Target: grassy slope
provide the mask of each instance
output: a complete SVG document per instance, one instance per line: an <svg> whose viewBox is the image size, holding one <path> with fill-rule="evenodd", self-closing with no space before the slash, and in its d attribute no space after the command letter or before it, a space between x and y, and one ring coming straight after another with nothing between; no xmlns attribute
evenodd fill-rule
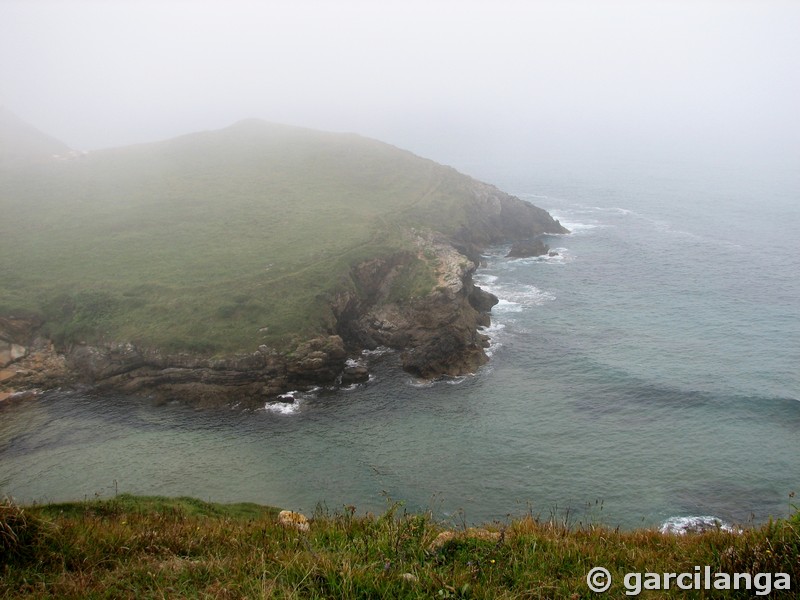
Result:
<svg viewBox="0 0 800 600"><path fill-rule="evenodd" d="M503 535L458 537L439 546L432 543L444 529L427 515L404 514L395 506L381 517L356 517L351 507L338 514L317 513L307 534L283 528L276 523L275 510L253 505L214 505L191 499L139 498L124 495L110 500L23 508L0 503L0 598L531 598L626 598L625 572L694 572L694 566L709 566L712 573L789 573L793 589L768 596L774 598L795 598L800 577L800 518L781 521L739 534L717 531L685 536L665 535L649 530L622 532L591 525L567 527L559 521L528 518L487 527ZM674 582L670 591L644 592L643 598L751 598L746 591L694 593L677 589ZM598 596L588 590L586 575L596 565L608 568L615 582L609 593Z"/></svg>
<svg viewBox="0 0 800 600"><path fill-rule="evenodd" d="M0 313L36 312L51 321L53 337L74 341L127 340L173 349L214 352L251 351L260 344L284 342L290 333L302 337L330 326L325 300L330 291L350 285L346 275L353 262L404 246L401 225L429 226L444 231L457 229L463 223L462 207L469 179L450 169L388 145L349 134L331 134L246 120L222 131L193 134L164 142L98 152L79 159L0 173L0 281Z"/></svg>

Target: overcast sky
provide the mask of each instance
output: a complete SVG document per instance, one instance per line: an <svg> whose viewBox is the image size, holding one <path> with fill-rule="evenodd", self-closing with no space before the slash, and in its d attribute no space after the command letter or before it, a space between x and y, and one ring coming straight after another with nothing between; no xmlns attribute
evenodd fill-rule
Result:
<svg viewBox="0 0 800 600"><path fill-rule="evenodd" d="M221 128L247 116L329 130L353 131L393 143L450 164L504 160L527 153L601 152L655 148L682 150L702 146L713 152L749 147L800 153L800 1L757 0L581 1L575 0L337 1L65 0L0 0L0 105L74 147L87 150L165 138L197 130Z"/></svg>

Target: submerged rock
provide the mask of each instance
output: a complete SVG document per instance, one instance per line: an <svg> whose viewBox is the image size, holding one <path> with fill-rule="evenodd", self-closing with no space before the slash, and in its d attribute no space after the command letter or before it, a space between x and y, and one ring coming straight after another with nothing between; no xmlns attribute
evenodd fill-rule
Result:
<svg viewBox="0 0 800 600"><path fill-rule="evenodd" d="M550 248L539 239L535 240L525 241L515 243L511 248L509 252L506 256L508 258L528 258L546 255L550 252Z"/></svg>

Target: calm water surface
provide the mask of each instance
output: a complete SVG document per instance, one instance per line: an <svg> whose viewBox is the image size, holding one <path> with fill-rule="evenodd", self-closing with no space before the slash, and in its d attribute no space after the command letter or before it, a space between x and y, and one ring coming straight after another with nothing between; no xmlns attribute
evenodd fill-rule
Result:
<svg viewBox="0 0 800 600"><path fill-rule="evenodd" d="M491 248L476 279L502 299L493 311L491 362L473 376L423 386L399 371L395 354L372 356L375 377L363 387L303 395L291 412L231 405L208 409L121 396L63 392L0 408L0 492L26 502L114 495L115 490L143 494L190 495L214 501L252 501L311 512L319 502L334 510L353 503L360 511L384 509L390 500L403 501L409 509L431 509L439 516L478 522L531 512L545 516L568 507L578 519L595 519L614 526L658 525L673 517L714 516L727 521L763 520L790 510L789 493L800 488L800 283L799 211L800 185L792 171L662 167L622 171L572 172L539 169L536 176L507 178L500 186L553 212L573 233L547 239L558 257L519 260L503 258L508 248Z"/></svg>

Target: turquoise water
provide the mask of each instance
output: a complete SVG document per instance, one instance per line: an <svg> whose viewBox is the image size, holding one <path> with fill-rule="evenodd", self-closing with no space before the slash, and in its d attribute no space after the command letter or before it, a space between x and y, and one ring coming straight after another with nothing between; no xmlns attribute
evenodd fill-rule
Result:
<svg viewBox="0 0 800 600"><path fill-rule="evenodd" d="M575 520L595 519L613 526L659 525L674 517L713 516L729 522L761 521L790 511L789 493L800 488L800 312L799 181L790 169L701 168L685 164L573 170L532 166L532 176L508 176L497 185L549 210L574 232L546 240L560 255L550 258L506 260L504 247L490 249L476 280L502 298L493 311L491 363L472 376L423 386L399 371L393 353L371 356L375 377L366 385L343 391L322 390L302 396L291 412L226 406L200 410L179 403L161 404L134 398L63 392L0 408L0 491L23 501L109 496L116 492L197 496L214 501L253 501L311 512L320 501L334 510L353 503L361 511L379 511L396 499L411 509L430 509L442 518L481 522L529 512L546 516L569 509Z"/></svg>

